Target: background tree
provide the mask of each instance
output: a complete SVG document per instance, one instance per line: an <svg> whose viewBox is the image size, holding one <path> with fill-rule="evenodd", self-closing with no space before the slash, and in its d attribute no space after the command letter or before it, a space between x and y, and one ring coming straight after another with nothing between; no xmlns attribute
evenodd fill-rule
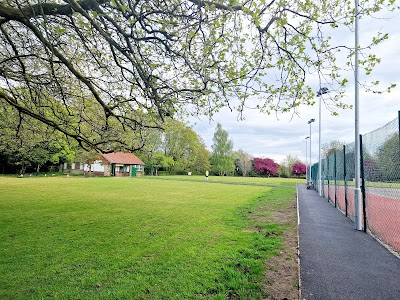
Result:
<svg viewBox="0 0 400 300"><path fill-rule="evenodd" d="M16 166L19 170L19 174L24 174L28 167L32 167L38 173L41 167L46 164L50 165L63 163L72 161L75 154L77 143L71 141L64 135L43 123L35 119L25 115L21 115L18 111L10 107L2 108L0 105L0 151L8 164Z"/></svg>
<svg viewBox="0 0 400 300"><path fill-rule="evenodd" d="M51 155L46 145L36 144L30 151L31 163L35 165L36 165L36 172L39 173L41 167L51 160ZM59 161L55 162L58 163L58 162Z"/></svg>
<svg viewBox="0 0 400 300"><path fill-rule="evenodd" d="M296 176L305 175L306 173L307 166L303 163L299 161L292 165L291 169L291 173Z"/></svg>
<svg viewBox="0 0 400 300"><path fill-rule="evenodd" d="M267 158L254 158L253 161L253 166L254 170L262 176L266 176L268 177L276 175L278 172L278 167L280 166L271 159Z"/></svg>
<svg viewBox="0 0 400 300"><path fill-rule="evenodd" d="M143 140L147 141L142 148L135 153L145 164L145 169L147 174L151 175L155 175L156 169L154 165L156 161L156 155L162 151L162 131L158 129L148 129L142 131Z"/></svg>
<svg viewBox="0 0 400 300"><path fill-rule="evenodd" d="M279 172L280 176L285 177L290 177L292 174L292 168L295 163L299 161L298 157L296 156L291 155L287 155L283 161L281 163L279 167Z"/></svg>
<svg viewBox="0 0 400 300"><path fill-rule="evenodd" d="M99 159L99 154L97 151L93 150L87 151L83 149L80 149L77 153L75 159L78 162L85 164L87 164L89 168L88 173L89 171L89 175L92 175L92 171L91 167L94 162ZM85 168L83 173L85 176L86 172L86 171Z"/></svg>
<svg viewBox="0 0 400 300"><path fill-rule="evenodd" d="M155 168L155 175L159 175L158 170L162 168L165 170L171 170L171 169L175 164L174 158L166 156L161 153L157 153L154 158L153 165Z"/></svg>
<svg viewBox="0 0 400 300"><path fill-rule="evenodd" d="M163 147L164 155L168 157L172 157L175 162L174 170L178 172L183 171L190 171L194 167L197 157L199 150L202 146L200 142L199 137L194 131L183 123L175 120L171 120L166 124L165 124L163 136Z"/></svg>
<svg viewBox="0 0 400 300"><path fill-rule="evenodd" d="M325 143L321 145L321 156L323 157L327 157L338 151L343 151L343 145L345 145L345 143L339 140L333 140L328 143Z"/></svg>
<svg viewBox="0 0 400 300"><path fill-rule="evenodd" d="M212 150L211 163L213 172L221 176L229 174L234 172L234 162L232 154L233 150L233 142L228 137L227 131L223 130L221 124L218 123L214 132Z"/></svg>
<svg viewBox="0 0 400 300"><path fill-rule="evenodd" d="M382 174L385 180L391 181L400 180L400 152L399 148L400 144L399 139L399 134L394 134L389 138L388 138L378 150L377 153L377 162L379 166L379 170Z"/></svg>
<svg viewBox="0 0 400 300"><path fill-rule="evenodd" d="M330 86L332 104L341 107L348 107L340 101L348 82L336 60L338 51L343 50L350 66L354 50L348 45L332 45L330 36L323 33L337 28L342 32L345 26L351 27L354 17L353 7L346 2L330 1L309 1L305 3L293 0L281 1L217 1L181 0L160 1L154 0L77 0L65 1L9 0L0 2L0 100L2 104L13 107L21 113L32 117L75 139L84 147L96 148L101 151L107 148L133 149L142 147L141 132L144 128L161 127L169 117L188 113L211 115L226 105L241 113L249 101L259 100L257 107L262 112L276 111L283 112L295 111L298 105L311 105L315 96L312 88L306 84L307 72L320 75ZM359 17L368 16L384 8L397 9L396 2L391 0L375 1L360 1ZM380 59L366 52L359 60L368 75ZM388 38L384 33L379 33L365 49L369 48ZM232 99L237 99L237 105L232 103ZM128 138L134 134L138 139ZM118 133L123 136L115 138Z"/></svg>
<svg viewBox="0 0 400 300"><path fill-rule="evenodd" d="M137 152L138 156L146 163L147 170L150 174L154 174L155 167L166 171L175 173L190 172L203 173L207 168L209 171L209 154L203 141L192 129L181 122L174 120L168 120L164 126L163 130L157 129L148 129L144 130L143 139L147 141L143 148ZM161 157L172 159L173 163L159 163L165 159L160 159Z"/></svg>
<svg viewBox="0 0 400 300"><path fill-rule="evenodd" d="M235 165L239 170L242 176L245 177L246 177L248 173L252 170L253 166L252 165L252 157L247 153L241 149L238 149L240 150L234 152L233 155L235 163Z"/></svg>
<svg viewBox="0 0 400 300"><path fill-rule="evenodd" d="M193 169L195 173L204 175L206 171L210 171L211 167L210 160L210 154L203 140L199 137L200 142L200 146L197 153L196 160L193 166Z"/></svg>

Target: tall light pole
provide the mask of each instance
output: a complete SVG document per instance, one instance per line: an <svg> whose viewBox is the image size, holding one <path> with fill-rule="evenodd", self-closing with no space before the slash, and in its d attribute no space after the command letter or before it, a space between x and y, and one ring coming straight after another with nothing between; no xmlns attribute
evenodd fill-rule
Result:
<svg viewBox="0 0 400 300"><path fill-rule="evenodd" d="M322 95L327 93L329 88L323 87L318 90L317 92L317 97L319 97L319 153L318 162L319 160L318 169L318 187L319 195L322 196L322 174L321 155L321 101Z"/></svg>
<svg viewBox="0 0 400 300"><path fill-rule="evenodd" d="M310 155L309 164L309 181L311 184L312 180L311 175L312 177L311 170L311 125L314 121L315 123L315 119L310 119L308 122L308 123L310 126L310 152L309 157Z"/></svg>
<svg viewBox="0 0 400 300"><path fill-rule="evenodd" d="M358 61L359 51L358 23L359 16L358 15L358 0L355 0L355 67L354 71L355 77L355 102L354 106L355 110L355 226L357 230L362 230L362 206L361 199L360 176L360 155L359 122L359 82L358 71L359 65Z"/></svg>
<svg viewBox="0 0 400 300"><path fill-rule="evenodd" d="M307 136L305 139L306 143L306 176L307 186L309 182L308 177L308 159L307 144L307 140L311 137Z"/></svg>

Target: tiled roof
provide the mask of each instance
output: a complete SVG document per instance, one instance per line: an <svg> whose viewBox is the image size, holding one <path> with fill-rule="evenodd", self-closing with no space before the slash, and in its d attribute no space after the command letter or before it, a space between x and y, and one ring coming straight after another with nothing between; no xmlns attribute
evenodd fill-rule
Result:
<svg viewBox="0 0 400 300"><path fill-rule="evenodd" d="M144 163L136 156L132 153L120 152L112 152L114 153L110 153L102 154L102 155L106 160L113 164L120 164L139 165L144 165Z"/></svg>

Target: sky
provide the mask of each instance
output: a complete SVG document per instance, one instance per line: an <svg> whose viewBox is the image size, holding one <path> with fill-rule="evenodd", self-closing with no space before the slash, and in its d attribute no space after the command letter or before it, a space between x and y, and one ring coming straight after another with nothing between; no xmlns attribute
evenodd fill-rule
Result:
<svg viewBox="0 0 400 300"><path fill-rule="evenodd" d="M287 155L297 156L301 161L306 162L306 137L310 135L310 126L307 121L314 118L315 122L311 124L311 163L318 162L318 146L319 98L316 98L316 104L312 106L306 106L300 107L298 115L267 115L249 109L244 113L245 120L237 121L237 113L224 109L214 116L212 122L207 118L191 121L193 130L199 134L204 140L208 149L211 150L212 140L217 123L221 124L223 129L227 131L235 150L241 149L254 157L268 157L280 164ZM381 87L394 83L398 85L389 93L380 94L366 93L360 86L359 103L359 129L361 134L365 134L382 126L397 118L400 107L400 11L393 14L387 15L385 19L361 19L359 23L359 39L361 47L369 42L373 33L380 32L389 32L389 39L372 51L382 60L375 68L371 76L367 76L360 72L360 82L378 80L382 83ZM326 144L333 140L342 141L347 144L355 141L355 110L337 110L339 116L333 116L322 102L321 127L321 144ZM343 101L348 104L354 104L354 76L352 72L348 77L349 84ZM348 32L338 35L339 39L346 41L347 45L354 46L354 35ZM310 83L315 92L320 89L317 79L311 78ZM310 143L307 143L308 161Z"/></svg>

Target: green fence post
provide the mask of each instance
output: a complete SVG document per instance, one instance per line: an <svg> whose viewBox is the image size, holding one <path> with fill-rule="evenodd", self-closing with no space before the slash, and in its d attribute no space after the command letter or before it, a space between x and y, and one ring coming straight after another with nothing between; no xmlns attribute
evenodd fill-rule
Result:
<svg viewBox="0 0 400 300"><path fill-rule="evenodd" d="M334 204L336 208L337 206L337 173L336 175L337 171L337 165L336 167L337 162L337 158L336 151L334 153L334 171L333 169L334 173Z"/></svg>
<svg viewBox="0 0 400 300"><path fill-rule="evenodd" d="M327 175L328 191L328 195L327 200L330 201L330 181L329 177L330 179L329 174L329 155L327 158Z"/></svg>
<svg viewBox="0 0 400 300"><path fill-rule="evenodd" d="M325 164L325 160L323 159L321 159L321 166L319 167L323 168L321 170L321 183L322 195L323 199L325 196L324 189L325 173L324 175L325 170L324 166Z"/></svg>
<svg viewBox="0 0 400 300"><path fill-rule="evenodd" d="M344 183L344 187L345 205L345 214L347 218L348 216L348 207L347 190L347 184L346 175L347 177L346 170L346 147L347 146L343 145L343 163L344 171L343 175Z"/></svg>
<svg viewBox="0 0 400 300"><path fill-rule="evenodd" d="M365 185L364 166L363 153L363 149L362 136L360 133L360 167L361 187L361 191L363 210L363 231L365 231L366 233L367 228L366 209L366 202Z"/></svg>

